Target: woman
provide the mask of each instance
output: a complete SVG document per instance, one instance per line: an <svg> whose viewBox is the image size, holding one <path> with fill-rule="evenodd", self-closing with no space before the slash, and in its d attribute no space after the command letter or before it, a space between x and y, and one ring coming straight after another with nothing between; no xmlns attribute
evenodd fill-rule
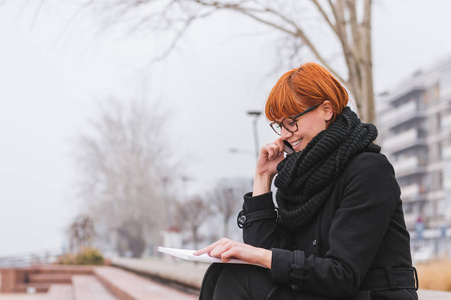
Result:
<svg viewBox="0 0 451 300"><path fill-rule="evenodd" d="M378 133L375 125L361 123L356 114L348 107L348 94L344 87L324 68L312 62L283 74L269 95L265 110L267 118L272 121L271 126L280 136L275 142L262 147L257 164L252 194L246 194L238 221L243 230L244 243L223 239L197 252L198 255L207 253L226 262L231 258L238 258L262 266L227 264L213 264L205 274L200 299L417 299L415 270L412 266L408 233L404 221L400 191L391 165L374 142ZM275 176L277 210L274 205L270 188ZM284 156L284 141L292 146L294 153Z"/></svg>

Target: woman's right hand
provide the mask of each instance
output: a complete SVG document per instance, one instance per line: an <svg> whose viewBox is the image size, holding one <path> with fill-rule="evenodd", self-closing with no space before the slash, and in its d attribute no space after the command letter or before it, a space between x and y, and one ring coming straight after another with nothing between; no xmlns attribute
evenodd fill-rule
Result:
<svg viewBox="0 0 451 300"><path fill-rule="evenodd" d="M274 176L277 172L277 166L284 158L284 145L283 140L280 138L271 143L267 144L261 148L259 156L257 161L256 176Z"/></svg>
<svg viewBox="0 0 451 300"><path fill-rule="evenodd" d="M257 162L257 166L255 175L254 179L254 183L253 196L257 196L270 191L272 180L277 173L277 166L284 158L284 145L283 140L280 138L275 141L262 147Z"/></svg>

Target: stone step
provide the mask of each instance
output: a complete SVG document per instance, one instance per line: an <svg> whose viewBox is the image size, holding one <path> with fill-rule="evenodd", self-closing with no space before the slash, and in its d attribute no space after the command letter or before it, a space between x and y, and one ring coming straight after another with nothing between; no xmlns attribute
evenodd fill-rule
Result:
<svg viewBox="0 0 451 300"><path fill-rule="evenodd" d="M191 262L181 261L178 259L174 260L173 257L168 257L168 260L148 259L126 258L116 258L111 261L113 265L132 272L143 275L150 278L154 278L166 282L170 282L185 287L190 290L200 290L204 274L210 265L206 263L195 264Z"/></svg>
<svg viewBox="0 0 451 300"><path fill-rule="evenodd" d="M143 300L154 299L177 300L191 300L198 299L198 296L178 291L135 274L131 272L112 267L99 267L94 269L94 273L102 284L106 286L111 291L121 300Z"/></svg>
<svg viewBox="0 0 451 300"><path fill-rule="evenodd" d="M50 273L37 273L33 274L29 274L29 282L32 283L47 283L70 284L73 275L71 274L66 274L62 273L58 274L58 273L54 274Z"/></svg>
<svg viewBox="0 0 451 300"><path fill-rule="evenodd" d="M113 295L106 287L99 282L95 276L89 275L74 275L72 279L72 286L73 290L74 300L84 300L88 299L103 300L118 300L118 298Z"/></svg>
<svg viewBox="0 0 451 300"><path fill-rule="evenodd" d="M72 285L68 284L52 284L49 289L48 293L45 295L45 299L48 300L75 300L73 297L73 289ZM94 298L83 298L86 299L96 299Z"/></svg>
<svg viewBox="0 0 451 300"><path fill-rule="evenodd" d="M49 283L17 283L15 287L15 288L14 292L21 293L25 293L28 291L33 291L37 293L46 293L49 289L51 284Z"/></svg>
<svg viewBox="0 0 451 300"><path fill-rule="evenodd" d="M86 275L93 274L93 270L92 266L76 265L47 265L49 266L45 266L33 267L31 269L32 273L41 273L62 274L77 274L82 275L82 274Z"/></svg>
<svg viewBox="0 0 451 300"><path fill-rule="evenodd" d="M5 300L74 300L72 292L72 286L68 284L52 284L49 289L47 293L0 293L0 299ZM95 299L97 298L86 298L82 300L88 300Z"/></svg>

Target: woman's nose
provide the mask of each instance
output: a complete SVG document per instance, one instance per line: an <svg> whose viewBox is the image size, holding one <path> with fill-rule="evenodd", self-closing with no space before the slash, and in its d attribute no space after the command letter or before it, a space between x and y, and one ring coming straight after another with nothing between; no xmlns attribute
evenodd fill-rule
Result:
<svg viewBox="0 0 451 300"><path fill-rule="evenodd" d="M286 129L286 128L282 126L281 131L281 137L283 140L287 140L288 138L292 136L293 133L292 133Z"/></svg>

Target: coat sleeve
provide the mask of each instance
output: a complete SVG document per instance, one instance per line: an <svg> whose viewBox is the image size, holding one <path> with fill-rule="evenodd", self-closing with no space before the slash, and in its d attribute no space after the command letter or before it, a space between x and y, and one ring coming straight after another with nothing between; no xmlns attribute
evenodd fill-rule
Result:
<svg viewBox="0 0 451 300"><path fill-rule="evenodd" d="M281 249L273 249L271 275L273 283L290 286L292 290L298 290L331 297L347 297L356 292L363 278L373 262L395 211L397 205L400 205L400 191L391 165L382 154L361 154L350 163L340 178L343 185L340 195L332 195L332 197L342 197L340 204L332 220L328 238L329 248L324 257L310 256L306 257L302 249L292 251Z"/></svg>
<svg viewBox="0 0 451 300"><path fill-rule="evenodd" d="M293 235L274 219L262 219L251 223L243 227L243 241L247 244L257 247L268 249L276 248L289 249L293 249ZM244 198L243 210L244 214L260 211L275 211L275 206L272 197L272 193L270 192L252 198L252 193L247 193Z"/></svg>

